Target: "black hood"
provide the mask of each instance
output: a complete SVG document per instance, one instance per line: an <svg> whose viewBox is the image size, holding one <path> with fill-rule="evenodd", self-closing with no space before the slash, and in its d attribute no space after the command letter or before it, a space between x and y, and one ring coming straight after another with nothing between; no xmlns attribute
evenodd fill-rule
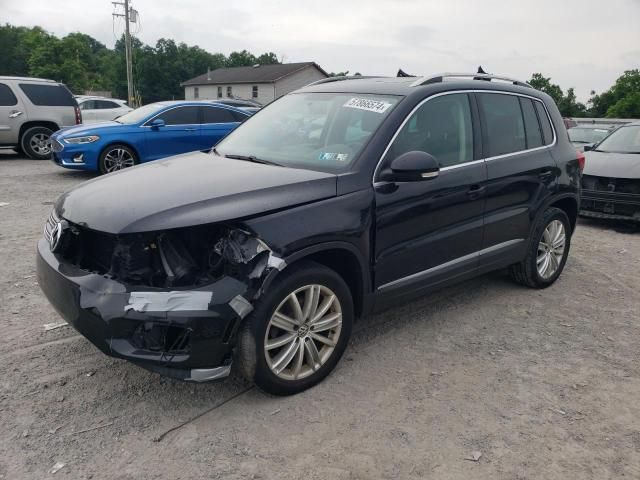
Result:
<svg viewBox="0 0 640 480"><path fill-rule="evenodd" d="M583 173L587 175L604 177L617 178L637 179L640 178L640 154L623 153L592 151L587 151L585 154L585 165Z"/></svg>
<svg viewBox="0 0 640 480"><path fill-rule="evenodd" d="M195 152L131 168L86 182L61 196L54 206L59 215L71 222L96 230L114 234L153 231L232 220L332 197L336 195L337 176L309 170L274 166L227 158L199 152Z"/></svg>

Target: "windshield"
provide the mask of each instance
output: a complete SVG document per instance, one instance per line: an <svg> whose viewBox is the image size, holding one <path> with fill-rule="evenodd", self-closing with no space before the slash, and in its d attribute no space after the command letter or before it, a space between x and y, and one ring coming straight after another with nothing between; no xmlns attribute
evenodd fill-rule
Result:
<svg viewBox="0 0 640 480"><path fill-rule="evenodd" d="M136 109L129 112L117 118L116 122L124 124L135 124L139 123L155 112L159 111L160 109L165 107L165 105L160 103L153 103Z"/></svg>
<svg viewBox="0 0 640 480"><path fill-rule="evenodd" d="M631 126L625 126L620 128L614 132L604 140L597 147L597 151L621 153L640 153L640 125L635 125Z"/></svg>
<svg viewBox="0 0 640 480"><path fill-rule="evenodd" d="M611 130L604 128L582 128L578 127L576 128L572 128L568 130L569 137L572 142L589 144L596 143L605 138L611 131Z"/></svg>
<svg viewBox="0 0 640 480"><path fill-rule="evenodd" d="M221 155L248 156L287 166L334 172L346 169L358 155L373 133L401 98L393 96L337 93L302 93L285 96L248 120L216 146L216 152Z"/></svg>

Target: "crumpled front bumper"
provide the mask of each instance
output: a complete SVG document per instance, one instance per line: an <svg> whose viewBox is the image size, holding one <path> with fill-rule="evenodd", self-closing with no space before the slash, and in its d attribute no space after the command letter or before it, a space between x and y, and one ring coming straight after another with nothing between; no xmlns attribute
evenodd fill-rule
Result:
<svg viewBox="0 0 640 480"><path fill-rule="evenodd" d="M248 288L246 284L231 277L224 277L212 284L193 290L170 291L161 289L131 288L117 281L98 274L90 273L60 261L51 251L45 239L38 242L37 277L41 288L58 313L80 333L107 355L131 361L147 369L182 380L207 381L226 377L230 370L232 350L239 322L254 308L243 296Z"/></svg>
<svg viewBox="0 0 640 480"><path fill-rule="evenodd" d="M599 190L589 190L583 188L580 209L580 214L584 216L599 218L640 221L640 195L638 194L619 192L610 192Z"/></svg>

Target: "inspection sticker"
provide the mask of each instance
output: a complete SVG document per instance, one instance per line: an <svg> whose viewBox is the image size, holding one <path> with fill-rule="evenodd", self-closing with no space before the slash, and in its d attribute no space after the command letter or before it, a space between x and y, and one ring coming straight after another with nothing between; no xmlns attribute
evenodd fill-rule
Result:
<svg viewBox="0 0 640 480"><path fill-rule="evenodd" d="M384 113L393 104L386 102L382 101L363 98L350 98L343 106L347 108L352 108L364 110L379 113Z"/></svg>
<svg viewBox="0 0 640 480"><path fill-rule="evenodd" d="M349 154L345 153L321 152L318 158L318 159L322 161L333 161L344 162L348 160Z"/></svg>

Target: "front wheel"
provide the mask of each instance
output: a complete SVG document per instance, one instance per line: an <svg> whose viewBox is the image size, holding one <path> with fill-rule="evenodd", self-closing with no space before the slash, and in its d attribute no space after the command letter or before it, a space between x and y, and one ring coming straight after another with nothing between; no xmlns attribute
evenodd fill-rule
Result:
<svg viewBox="0 0 640 480"><path fill-rule="evenodd" d="M138 161L136 154L131 148L125 145L115 144L105 148L99 158L99 169L102 174L110 173L113 172L136 165Z"/></svg>
<svg viewBox="0 0 640 480"><path fill-rule="evenodd" d="M291 267L291 271L282 273L283 277L276 280L257 303L254 311L246 320L239 335L236 359L243 375L265 391L277 395L288 395L300 392L317 384L333 370L346 348L350 335L354 318L352 298L349 289L342 278L334 271L324 266L311 262L302 262Z"/></svg>
<svg viewBox="0 0 640 480"><path fill-rule="evenodd" d="M534 228L528 249L526 258L521 262L510 267L510 274L516 282L532 288L546 288L555 282L560 275L566 262L570 247L571 233L571 227L568 216L563 210L553 207L546 210Z"/></svg>

